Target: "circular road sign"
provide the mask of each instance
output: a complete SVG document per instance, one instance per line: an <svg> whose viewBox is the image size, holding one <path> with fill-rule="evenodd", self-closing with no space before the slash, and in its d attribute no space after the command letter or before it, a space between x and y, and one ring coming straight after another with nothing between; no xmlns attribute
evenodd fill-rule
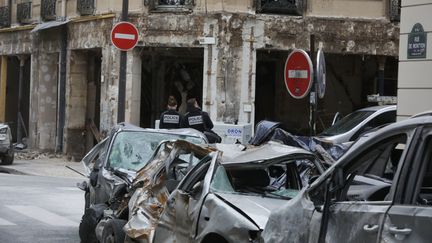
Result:
<svg viewBox="0 0 432 243"><path fill-rule="evenodd" d="M294 49L289 55L286 61L284 74L286 87L289 93L293 98L300 99L305 97L309 92L312 86L313 80L313 67L312 62L308 54L304 50L298 49Z"/></svg>
<svg viewBox="0 0 432 243"><path fill-rule="evenodd" d="M114 46L119 49L123 51L127 51L134 48L136 46L138 39L138 29L132 24L128 22L118 22L113 28L111 32L111 41Z"/></svg>
<svg viewBox="0 0 432 243"><path fill-rule="evenodd" d="M325 61L324 52L321 50L323 49L319 49L317 54L316 71L317 85L317 89L318 97L322 99L323 98L325 94L326 84L326 65Z"/></svg>

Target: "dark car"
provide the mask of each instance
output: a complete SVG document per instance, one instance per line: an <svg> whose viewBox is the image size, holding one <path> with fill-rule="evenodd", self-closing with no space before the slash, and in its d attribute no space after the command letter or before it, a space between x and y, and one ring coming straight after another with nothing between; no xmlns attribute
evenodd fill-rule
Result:
<svg viewBox="0 0 432 243"><path fill-rule="evenodd" d="M432 235L429 224L432 220L432 117L420 117L410 119L389 125L376 131L366 134L355 142L349 150L332 166L314 182L292 200L279 209L273 211L262 235L262 241L275 243L282 242L332 242L336 243L341 242L430 242Z"/></svg>
<svg viewBox="0 0 432 243"><path fill-rule="evenodd" d="M9 126L5 124L0 124L0 157L1 161L0 165L9 165L13 163L14 159L14 147L12 142L12 138L11 131Z"/></svg>
<svg viewBox="0 0 432 243"><path fill-rule="evenodd" d="M103 140L98 144L83 158L82 162L89 180L84 182L79 185L80 189L85 190L85 212L80 227L80 232L81 240L85 242L95 242L95 237L94 230L98 220L95 214L103 212L104 209L114 206L115 201L125 193L125 189L132 181L135 177L138 170L145 166L160 143L165 140L173 140L180 139L189 141L193 143L202 144L208 143L205 137L202 133L193 129L175 129L171 130L157 129L145 129L124 123L115 126L111 131L108 137Z"/></svg>

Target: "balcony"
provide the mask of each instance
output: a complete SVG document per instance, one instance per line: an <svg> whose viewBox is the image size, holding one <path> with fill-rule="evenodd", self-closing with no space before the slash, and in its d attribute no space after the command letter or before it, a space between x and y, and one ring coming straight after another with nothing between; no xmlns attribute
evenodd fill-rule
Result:
<svg viewBox="0 0 432 243"><path fill-rule="evenodd" d="M95 10L95 0L77 0L77 10L81 16L89 15L93 15Z"/></svg>
<svg viewBox="0 0 432 243"><path fill-rule="evenodd" d="M56 20L56 0L42 0L41 3L41 16L43 21L44 21Z"/></svg>
<svg viewBox="0 0 432 243"><path fill-rule="evenodd" d="M389 0L389 17L391 21L395 22L399 22L400 20L400 14L401 4L401 0Z"/></svg>
<svg viewBox="0 0 432 243"><path fill-rule="evenodd" d="M17 21L22 24L26 24L31 23L31 22L32 2L27 0L21 0L23 1L18 1L17 6Z"/></svg>
<svg viewBox="0 0 432 243"><path fill-rule="evenodd" d="M185 11L190 12L192 9L194 5L194 0L149 0L145 1L147 2L151 11L156 12L172 12Z"/></svg>
<svg viewBox="0 0 432 243"><path fill-rule="evenodd" d="M11 17L10 10L9 6L1 6L0 9L0 28L7 27L9 27L11 23Z"/></svg>
<svg viewBox="0 0 432 243"><path fill-rule="evenodd" d="M284 14L297 15L301 15L303 14L304 6L304 0L256 0L256 7L257 5L256 11L259 13L269 13Z"/></svg>

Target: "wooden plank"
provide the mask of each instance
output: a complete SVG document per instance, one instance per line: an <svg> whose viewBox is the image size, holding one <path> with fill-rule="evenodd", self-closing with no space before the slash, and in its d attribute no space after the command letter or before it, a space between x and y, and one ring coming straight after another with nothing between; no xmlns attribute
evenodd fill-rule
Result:
<svg viewBox="0 0 432 243"><path fill-rule="evenodd" d="M6 102L6 94L7 74L7 56L1 56L0 61L0 122L3 123L5 122Z"/></svg>

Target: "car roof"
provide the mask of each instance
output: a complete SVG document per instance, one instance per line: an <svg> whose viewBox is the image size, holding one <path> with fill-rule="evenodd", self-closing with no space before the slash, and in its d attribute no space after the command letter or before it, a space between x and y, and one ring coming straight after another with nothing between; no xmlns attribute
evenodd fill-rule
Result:
<svg viewBox="0 0 432 243"><path fill-rule="evenodd" d="M345 160L345 157L350 157L352 153L355 153L359 146L360 148L363 144L373 142L378 138L384 135L394 131L406 129L412 127L418 127L424 125L432 125L432 116L425 116L403 120L395 123L389 124L389 125L370 133L368 133L360 137L340 159L341 160Z"/></svg>
<svg viewBox="0 0 432 243"><path fill-rule="evenodd" d="M385 111L387 111L396 110L397 106L395 105L383 105L381 106L375 106L367 107L357 110L358 111L373 111L375 112L380 110Z"/></svg>
<svg viewBox="0 0 432 243"><path fill-rule="evenodd" d="M271 142L258 146L249 145L227 144L216 144L216 148L222 152L222 158L221 163L225 165L228 164L253 163L262 163L274 159L286 157L299 155L314 156L312 153L303 149L291 146L289 146L276 142Z"/></svg>
<svg viewBox="0 0 432 243"><path fill-rule="evenodd" d="M432 116L432 110L427 110L429 111L423 111L425 112L418 113L410 117L413 118L424 116Z"/></svg>

